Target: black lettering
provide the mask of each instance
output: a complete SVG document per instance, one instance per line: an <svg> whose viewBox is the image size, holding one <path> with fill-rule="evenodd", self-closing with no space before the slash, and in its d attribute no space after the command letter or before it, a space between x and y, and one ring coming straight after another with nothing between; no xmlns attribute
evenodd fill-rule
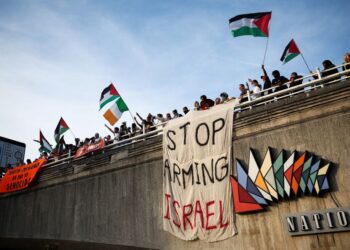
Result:
<svg viewBox="0 0 350 250"><path fill-rule="evenodd" d="M179 175L181 174L181 171L178 165L174 163L173 166L173 173L174 177L173 181L175 184L175 178L176 178L179 184L180 187L181 185L181 183L179 179ZM175 170L177 169L178 171Z"/></svg>
<svg viewBox="0 0 350 250"><path fill-rule="evenodd" d="M225 120L222 118L218 118L220 119L215 120L212 125L213 127L212 143L214 146L215 144L215 134L221 130L224 126L225 124ZM216 124L219 122L221 122L221 126L218 128L216 128Z"/></svg>
<svg viewBox="0 0 350 250"><path fill-rule="evenodd" d="M188 170L189 171L185 171L185 169L182 169L183 184L183 188L186 189L186 184L185 175L190 175L192 179L192 186L194 183L193 166L193 165L191 164Z"/></svg>
<svg viewBox="0 0 350 250"><path fill-rule="evenodd" d="M222 160L224 160L226 163L227 158L226 157L222 157L218 159L215 164L215 174L216 180L218 180L220 182L225 179L228 173L228 165L227 163L222 166L221 169L221 175L222 177L219 177L218 174L219 170L218 172L218 163ZM222 176L223 169L224 171L225 169L225 174Z"/></svg>
<svg viewBox="0 0 350 250"><path fill-rule="evenodd" d="M174 141L170 136L170 132L171 133L174 135L176 135L175 131L171 130L167 131L167 136L169 140L173 143L173 146L172 147L168 145L167 144L168 149L173 150L177 149L176 148L176 145Z"/></svg>
<svg viewBox="0 0 350 250"><path fill-rule="evenodd" d="M203 184L206 185L206 182L205 171L211 183L214 183L214 179L213 166L213 158L211 162L212 163L211 166L211 176L207 168L207 167L204 163L200 164L202 165L202 172L203 180Z"/></svg>
<svg viewBox="0 0 350 250"><path fill-rule="evenodd" d="M184 131L184 145L186 145L186 143L187 139L186 141L187 135L187 126L190 125L190 122L188 122L178 128L182 129L183 127Z"/></svg>
<svg viewBox="0 0 350 250"><path fill-rule="evenodd" d="M208 125L205 123L201 123L197 126L196 131L196 141L198 145L203 146L207 145L209 141L210 132L209 129ZM199 142L198 133L201 126L205 126L207 133L207 137L204 143Z"/></svg>
<svg viewBox="0 0 350 250"><path fill-rule="evenodd" d="M172 181L171 176L171 172L169 164L169 160L167 158L164 162L164 177L166 174L166 168L168 171L169 179L170 183Z"/></svg>
<svg viewBox="0 0 350 250"><path fill-rule="evenodd" d="M196 184L201 184L199 180L198 166L198 164L199 163L195 162L194 163L196 167L197 179Z"/></svg>

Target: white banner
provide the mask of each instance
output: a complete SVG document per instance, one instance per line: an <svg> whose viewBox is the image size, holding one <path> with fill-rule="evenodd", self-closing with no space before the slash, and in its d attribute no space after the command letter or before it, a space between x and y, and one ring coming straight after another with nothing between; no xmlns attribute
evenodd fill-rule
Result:
<svg viewBox="0 0 350 250"><path fill-rule="evenodd" d="M210 242L223 240L234 235L236 231L234 220L232 190L230 180L232 172L231 160L232 138L233 110L234 104L230 103L215 106L205 111L190 111L186 116L172 120L164 127L163 145L163 229L184 240L204 239Z"/></svg>

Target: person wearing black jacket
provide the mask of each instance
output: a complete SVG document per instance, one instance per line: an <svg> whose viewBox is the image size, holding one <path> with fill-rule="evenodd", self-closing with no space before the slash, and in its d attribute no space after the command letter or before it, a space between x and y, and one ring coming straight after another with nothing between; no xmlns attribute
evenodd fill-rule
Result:
<svg viewBox="0 0 350 250"><path fill-rule="evenodd" d="M272 87L270 86L272 85L269 77L268 76L264 66L263 64L262 66L263 74L265 75L261 76L261 78L263 81L263 90L265 90ZM271 92L273 91L269 90L265 92L263 92L264 94L265 95L273 93Z"/></svg>
<svg viewBox="0 0 350 250"><path fill-rule="evenodd" d="M276 87L274 91L275 92L283 90L288 88L287 85L284 84L288 82L288 79L285 77L280 75L280 72L278 70L274 70L272 73L272 74L274 78L272 81L272 86L275 87Z"/></svg>

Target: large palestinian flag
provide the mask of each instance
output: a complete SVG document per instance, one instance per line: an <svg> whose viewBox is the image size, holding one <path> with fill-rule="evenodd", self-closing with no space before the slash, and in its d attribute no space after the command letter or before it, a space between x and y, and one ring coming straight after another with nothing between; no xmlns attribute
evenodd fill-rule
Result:
<svg viewBox="0 0 350 250"><path fill-rule="evenodd" d="M121 117L123 112L129 110L127 106L121 97L119 97L115 103L105 112L103 116L104 116L107 121L113 126L120 118Z"/></svg>
<svg viewBox="0 0 350 250"><path fill-rule="evenodd" d="M100 110L108 103L113 101L120 97L119 93L118 92L112 83L102 91L100 99Z"/></svg>
<svg viewBox="0 0 350 250"><path fill-rule="evenodd" d="M300 51L297 46L294 40L292 39L288 44L285 49L280 59L284 64L288 62L300 54Z"/></svg>
<svg viewBox="0 0 350 250"><path fill-rule="evenodd" d="M62 117L61 117L57 126L54 133L54 137L56 142L58 143L60 139L60 136L68 130L69 130L69 127L68 126Z"/></svg>
<svg viewBox="0 0 350 250"><path fill-rule="evenodd" d="M268 37L269 35L269 23L271 18L272 12L263 12L259 13L244 14L233 17L229 21L229 26L231 30L233 36L236 37L246 35L251 35L257 37Z"/></svg>

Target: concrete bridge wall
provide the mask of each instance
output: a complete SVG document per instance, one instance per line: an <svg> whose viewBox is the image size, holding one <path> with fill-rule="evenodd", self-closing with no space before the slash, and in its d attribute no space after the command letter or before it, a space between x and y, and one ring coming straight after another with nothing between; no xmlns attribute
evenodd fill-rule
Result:
<svg viewBox="0 0 350 250"><path fill-rule="evenodd" d="M269 104L236 114L234 123L233 156L248 164L249 148L253 148L260 162L269 146L276 155L281 149L304 151L306 150L334 163L331 174L332 191L320 197L302 196L295 199L281 201L267 208L265 212L236 216L237 235L225 241L210 243L199 241L186 242L178 239L162 230L162 137L157 137L84 160L66 164L53 168L43 169L36 185L25 191L0 196L0 246L8 247L44 249L44 243L51 242L58 249L88 249L88 245L101 249L127 249L127 246L157 249L285 249L343 249L350 248L350 232L306 236L290 237L282 226L282 214L294 213L340 206L349 207L350 203L349 135L350 127L350 83L343 83Z"/></svg>

